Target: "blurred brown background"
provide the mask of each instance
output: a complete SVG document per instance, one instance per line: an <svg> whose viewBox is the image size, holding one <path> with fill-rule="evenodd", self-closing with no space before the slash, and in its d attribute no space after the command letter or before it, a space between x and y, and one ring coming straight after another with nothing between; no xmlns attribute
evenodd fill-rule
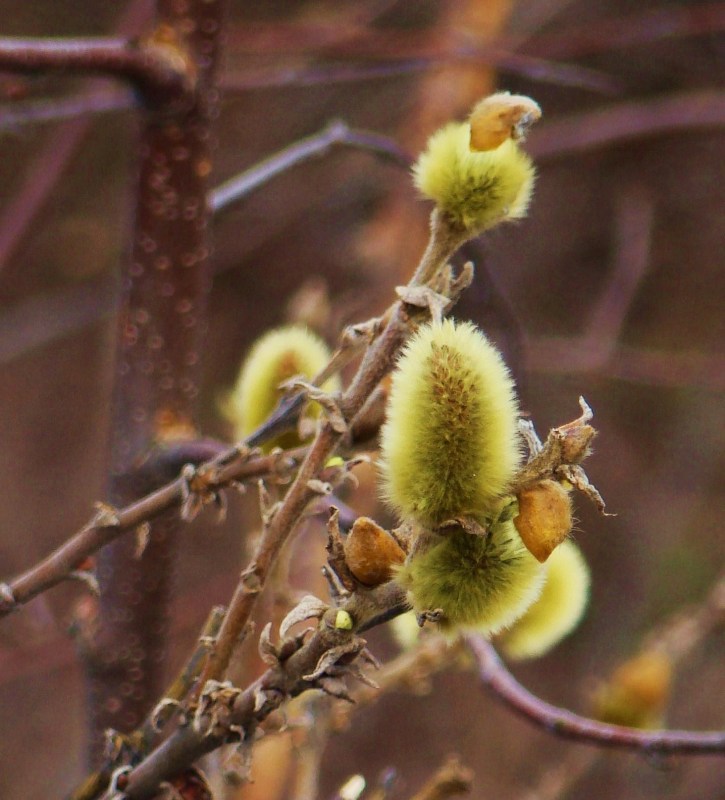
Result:
<svg viewBox="0 0 725 800"><path fill-rule="evenodd" d="M541 103L545 118L528 142L541 168L530 218L484 237L467 255L476 261L478 280L456 311L489 331L509 356L524 402L541 432L577 416L580 393L591 403L600 435L588 470L617 516L605 520L579 501L577 539L593 568L591 611L580 630L551 655L514 670L526 685L548 700L586 713L591 683L636 651L644 634L680 607L702 601L722 569L723 263L725 3L607 0L503 0L248 2L231 1L216 175L220 181L335 118L393 136L414 153L441 120L464 115L474 100L495 87L530 94ZM129 109L29 126L11 118L20 109L88 90L80 78L0 77L0 577L21 571L84 523L103 489L115 287L130 220L135 126ZM324 279L334 311L327 330L382 309L423 248L428 208L417 200L405 173L366 154L339 151L286 173L219 217L203 408L204 433L221 437L230 435L217 407L248 344L264 329L284 320L287 301L313 276ZM457 751L476 770L474 797L523 798L547 770L586 748L555 739L512 716L478 688L472 675L439 675L429 696L393 695L357 716L352 730L332 740L324 764L322 798L355 771L374 779L388 765L399 771L402 798L412 792L448 752ZM71 584L49 592L0 626L0 798L61 797L83 775L84 701L81 674L67 630L81 588ZM253 506L237 500L224 529L200 521L184 531L169 671L187 652L211 604L226 601L242 560L242 534L256 525ZM610 751L563 798L724 798L725 772L721 758L690 758L660 764ZM105 4L83 0L0 0L2 35L95 35L143 32L153 15L149 0ZM674 728L722 728L725 716L722 630L696 650L678 670L667 723ZM127 102L110 83L93 83L97 96ZM370 637L379 655L394 651L384 630ZM300 549L300 581L317 572ZM304 541L322 541L322 530L312 530ZM272 797L271 788L258 784L259 797ZM357 502L370 511L370 492Z"/></svg>

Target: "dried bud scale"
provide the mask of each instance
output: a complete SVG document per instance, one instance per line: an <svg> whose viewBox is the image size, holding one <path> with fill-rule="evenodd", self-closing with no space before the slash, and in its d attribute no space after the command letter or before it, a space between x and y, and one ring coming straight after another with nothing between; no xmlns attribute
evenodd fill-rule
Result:
<svg viewBox="0 0 725 800"><path fill-rule="evenodd" d="M524 543L531 553L542 563L546 561L554 550L570 533L573 525L570 496L568 491L558 482L551 480L545 480L523 490L517 495L519 513L514 518L514 523Z"/></svg>
<svg viewBox="0 0 725 800"><path fill-rule="evenodd" d="M344 543L344 553L348 568L359 582L370 587L379 585L391 578L395 567L404 561L405 553L391 534L367 517L359 517L354 523Z"/></svg>
<svg viewBox="0 0 725 800"><path fill-rule="evenodd" d="M496 148L508 139L518 140L523 138L530 126L541 118L541 110L538 104L529 97L521 95L512 95L507 92L500 92L485 98L474 107L469 118L470 132L470 148L475 151L488 151Z"/></svg>
<svg viewBox="0 0 725 800"><path fill-rule="evenodd" d="M431 528L460 515L486 518L511 480L520 461L517 425L518 408L512 379L498 351L472 324L445 321L423 327L408 344L393 376L388 412L381 439L383 491L390 504L403 518L410 517Z"/></svg>

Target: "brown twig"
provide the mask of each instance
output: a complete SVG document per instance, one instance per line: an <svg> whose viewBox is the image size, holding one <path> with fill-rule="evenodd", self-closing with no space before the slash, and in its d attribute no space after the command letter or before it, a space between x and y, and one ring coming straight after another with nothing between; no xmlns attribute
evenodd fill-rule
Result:
<svg viewBox="0 0 725 800"><path fill-rule="evenodd" d="M549 704L529 692L510 674L490 643L481 637L470 635L465 639L476 660L479 676L483 684L493 692L495 696L512 710L553 735L597 746L637 750L646 754L719 755L725 755L725 732L699 732L676 730L641 730L602 723Z"/></svg>
<svg viewBox="0 0 725 800"><path fill-rule="evenodd" d="M105 506L80 530L47 557L22 574L0 586L0 618L50 588L65 580L70 572L86 559L117 538L135 530L141 525L154 519L164 512L181 505L188 489L186 477L180 476L157 490L116 510ZM200 466L199 473L207 475L206 486L210 493L217 492L235 482L243 482L278 474L282 464L289 468L299 462L307 448L301 448L285 453L283 459L278 455L259 456L246 461L239 458L239 451L231 447L219 457ZM237 458L224 466L218 466L234 458L236 453Z"/></svg>
<svg viewBox="0 0 725 800"><path fill-rule="evenodd" d="M230 739L234 740L242 730L245 742L249 741L260 722L265 719L285 701L312 688L322 688L328 691L340 691L327 682L329 676L323 667L319 678L314 677L327 654L359 640L355 632L356 628L379 614L382 609L399 604L403 594L392 582L372 590L354 593L342 606L356 623L353 630L344 630L335 626L338 609L330 608L312 635L300 646L298 640L286 639L276 648L277 662L246 689L235 693L223 722L206 731L203 726L191 725L178 729L163 743L127 775L122 788L126 800L139 800L153 796L158 784L179 772L201 756L217 748Z"/></svg>
<svg viewBox="0 0 725 800"><path fill-rule="evenodd" d="M680 610L657 626L645 637L641 648L643 652L656 651L664 654L673 668L701 644L703 640L722 624L725 618L725 577L720 577L701 604ZM556 800L561 797L577 783L594 767L603 756L603 749L569 750L562 761L545 770L534 787L525 792L519 800Z"/></svg>
<svg viewBox="0 0 725 800"><path fill-rule="evenodd" d="M281 549L296 527L304 511L319 491L319 477L328 459L348 433L356 417L387 371L391 369L395 356L426 311L397 300L381 318L386 321L379 334L369 346L351 383L338 400L330 399L338 410L321 421L315 438L292 484L277 507L263 512L264 530L251 561L243 571L213 649L199 681L203 688L199 700L204 701L204 693L219 686L240 636L246 628L257 599L268 581L272 567ZM271 694L269 684L257 682L233 701L232 725L243 727L247 738L249 726L259 720L260 713L279 706L284 700L314 685L310 676L316 674L328 653L352 641L353 632L337 629L334 622L321 627L308 643L284 661L285 677L283 688L276 686ZM229 729L223 728L217 736L212 730L201 736L198 730L180 729L129 774L123 789L129 797L147 797L159 782L174 774L200 756L220 746L228 737ZM353 593L347 604L356 629L362 629L372 620L378 620L386 609L402 607L406 604L401 590L392 584L385 584L379 592ZM449 306L453 304L468 285L472 274L469 264L459 280L448 280ZM305 672L298 673L293 669L294 680L290 683L287 668L296 664L298 658L303 660ZM430 263L429 274L444 273L448 267L443 259L435 270ZM267 691L265 702L259 700L262 689ZM378 598L372 605L364 595Z"/></svg>
<svg viewBox="0 0 725 800"><path fill-rule="evenodd" d="M166 702L172 709L178 706L191 689L203 665L210 641L217 635L224 612L224 608L216 606L210 612L198 638L196 646L163 695L162 702ZM137 753L146 753L159 735L160 713L163 709L158 707L147 717L139 728L124 738L126 745ZM99 795L108 784L114 765L110 762L97 771L90 774L77 789L69 795L69 800L91 800Z"/></svg>

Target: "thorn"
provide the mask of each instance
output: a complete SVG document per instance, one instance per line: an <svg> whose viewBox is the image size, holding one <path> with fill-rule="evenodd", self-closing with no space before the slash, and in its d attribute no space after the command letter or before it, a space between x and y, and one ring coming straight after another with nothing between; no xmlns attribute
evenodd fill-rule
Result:
<svg viewBox="0 0 725 800"><path fill-rule="evenodd" d="M94 574L85 570L76 570L68 573L68 579L76 580L84 584L95 597L100 597L100 588L97 580Z"/></svg>
<svg viewBox="0 0 725 800"><path fill-rule="evenodd" d="M93 527L99 528L116 527L120 527L120 521L119 510L112 505L98 500L94 505L96 512L93 518L92 523Z"/></svg>
<svg viewBox="0 0 725 800"><path fill-rule="evenodd" d="M137 526L134 533L136 541L136 546L134 552L134 557L137 561L141 558L149 542L151 527L150 523L146 521Z"/></svg>

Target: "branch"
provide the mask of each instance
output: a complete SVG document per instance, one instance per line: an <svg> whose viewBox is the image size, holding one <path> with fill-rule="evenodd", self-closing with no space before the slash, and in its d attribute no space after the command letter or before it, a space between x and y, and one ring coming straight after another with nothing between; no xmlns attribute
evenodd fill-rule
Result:
<svg viewBox="0 0 725 800"><path fill-rule="evenodd" d="M210 195L210 205L214 213L219 212L242 199L275 176L298 164L326 154L335 147L341 146L368 151L407 169L412 163L411 157L390 138L371 132L352 129L345 123L338 120L331 123L320 131L287 147L238 175L221 184Z"/></svg>
<svg viewBox="0 0 725 800"><path fill-rule="evenodd" d="M527 139L527 149L539 162L642 138L682 131L714 129L725 125L725 92L714 89L702 89L618 104L551 120L535 128Z"/></svg>
<svg viewBox="0 0 725 800"><path fill-rule="evenodd" d="M352 642L365 643L356 636L355 630L341 630L334 625L338 610L331 607L322 619L318 627L300 648L292 639L285 639L276 649L279 660L234 699L227 722L208 733L194 726L178 729L150 755L130 772L123 788L125 799L136 800L152 796L159 782L167 779L203 755L217 748L234 736L233 731L242 729L245 743L250 741L259 724L288 699L314 688L333 691L327 673L314 678L325 655ZM356 628L380 614L380 610L398 605L403 600L403 592L391 582L371 590L355 592L342 606L356 622ZM336 675L344 675L342 664L336 672L331 664L330 668Z"/></svg>
<svg viewBox="0 0 725 800"><path fill-rule="evenodd" d="M528 691L510 674L491 644L481 637L472 635L465 638L476 660L481 681L508 707L534 724L557 736L598 746L638 750L648 754L714 755L725 754L725 732L696 732L676 730L664 730L646 731L598 722L545 702Z"/></svg>
<svg viewBox="0 0 725 800"><path fill-rule="evenodd" d="M65 580L76 567L100 549L121 536L134 530L168 510L181 505L188 493L188 479L182 475L159 489L117 510L102 505L98 512L87 524L52 553L30 569L6 583L0 584L0 617L4 616L46 590ZM237 448L229 448L220 456L201 465L196 472L207 476L206 487L209 493L217 492L233 483L262 478L279 473L281 465L290 468L298 463L305 452L305 447L289 451L282 457L278 454L258 457L244 461Z"/></svg>
<svg viewBox="0 0 725 800"><path fill-rule="evenodd" d="M201 756L219 747L241 731L243 740L248 742L258 723L287 699L311 688L321 688L336 696L349 697L338 679L344 672L326 670L336 665L334 653L339 652L356 657L364 643L355 633L386 617L387 610L405 606L404 592L392 582L372 590L355 592L340 606L354 623L351 629L340 629L336 622L339 609L331 608L310 639L299 649L287 655L285 648L296 643L288 639L281 643L276 667L242 692L221 682L238 639L247 626L257 599L265 587L278 554L296 527L306 508L319 492L320 477L328 459L349 434L356 418L383 377L391 368L395 357L420 320L429 316L430 310L398 300L375 324L371 332L380 331L368 348L350 385L339 398L327 397L326 413L301 467L279 506L265 517L263 533L251 562L243 571L206 667L198 681L202 689L197 709L205 709L204 701L218 706L219 699L233 698L233 705L226 704L223 725L213 710L210 722L178 730L145 760L124 777L122 789L128 798L150 797L160 782L174 775ZM432 285L448 299L441 311L453 305L473 277L469 264L455 280L444 258L434 270L428 253L423 256ZM407 290L420 289L415 272ZM332 679L333 688L325 679Z"/></svg>
<svg viewBox="0 0 725 800"><path fill-rule="evenodd" d="M0 106L0 131L16 129L22 126L69 120L84 116L125 110L131 108L135 105L134 95L130 90L121 88L109 89L92 89L64 97L35 100L14 103L10 106Z"/></svg>
<svg viewBox="0 0 725 800"><path fill-rule="evenodd" d="M0 70L16 72L41 72L55 71L105 75L129 81L145 94L156 101L177 102L181 99L189 100L194 88L194 77L184 53L175 42L155 42L152 38L138 45L124 38L106 37L73 39L0 37Z"/></svg>
<svg viewBox="0 0 725 800"><path fill-rule="evenodd" d="M8 270L13 255L31 226L36 215L45 203L80 144L92 121L87 118L68 121L57 129L47 143L37 152L30 165L25 171L25 177L11 202L6 203L4 212L0 220L0 271L5 282L11 283L16 271L20 268L16 263ZM130 0L117 23L118 34L129 36L149 22L150 10L148 0ZM100 79L92 85L104 82Z"/></svg>

